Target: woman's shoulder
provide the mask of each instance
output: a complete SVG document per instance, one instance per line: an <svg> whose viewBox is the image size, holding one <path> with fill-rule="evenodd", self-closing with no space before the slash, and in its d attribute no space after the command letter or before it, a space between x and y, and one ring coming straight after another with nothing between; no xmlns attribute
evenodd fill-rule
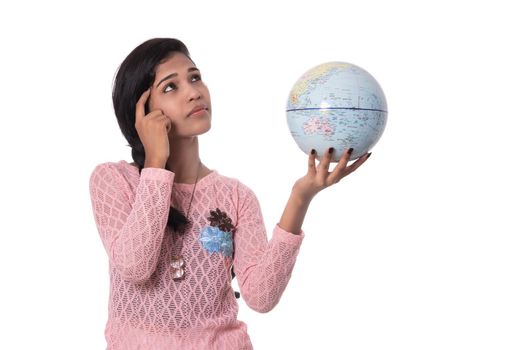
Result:
<svg viewBox="0 0 524 350"><path fill-rule="evenodd" d="M121 160L117 161L111 161L100 163L95 166L94 171L101 171L110 169L115 171L122 172L138 172L138 167L134 162L130 163L124 160Z"/></svg>
<svg viewBox="0 0 524 350"><path fill-rule="evenodd" d="M96 165L91 174L91 179L98 177L109 178L122 177L129 181L131 181L139 176L138 168L135 163L129 163L125 160L115 161L117 162L112 161L104 162Z"/></svg>
<svg viewBox="0 0 524 350"><path fill-rule="evenodd" d="M218 182L227 185L237 186L240 184L242 184L237 178L225 175L221 173L220 173L216 170L212 170L210 174L211 175L210 177L214 178L215 182Z"/></svg>

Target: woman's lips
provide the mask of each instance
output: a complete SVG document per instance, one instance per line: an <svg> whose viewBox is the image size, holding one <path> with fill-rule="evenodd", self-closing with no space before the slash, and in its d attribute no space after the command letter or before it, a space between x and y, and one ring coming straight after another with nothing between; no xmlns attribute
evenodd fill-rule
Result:
<svg viewBox="0 0 524 350"><path fill-rule="evenodd" d="M195 107L188 115L188 117L191 116L197 116L202 114L206 112L207 112L207 108L204 106L197 106L199 107Z"/></svg>

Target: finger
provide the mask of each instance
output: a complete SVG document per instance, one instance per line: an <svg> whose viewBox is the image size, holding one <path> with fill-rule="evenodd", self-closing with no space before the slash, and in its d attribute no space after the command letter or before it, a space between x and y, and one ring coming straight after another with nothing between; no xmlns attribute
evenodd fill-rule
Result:
<svg viewBox="0 0 524 350"><path fill-rule="evenodd" d="M319 170L326 174L327 174L329 167L330 162L335 148L331 147L329 149L325 151L323 156L320 162L319 166Z"/></svg>
<svg viewBox="0 0 524 350"><path fill-rule="evenodd" d="M342 178L348 175L358 169L363 163L367 161L371 155L371 152L364 155L359 158L344 170Z"/></svg>
<svg viewBox="0 0 524 350"><path fill-rule="evenodd" d="M158 110L151 111L151 112L147 114L147 119L150 120L155 119L159 117L164 117L162 110L156 109Z"/></svg>
<svg viewBox="0 0 524 350"><path fill-rule="evenodd" d="M315 149L312 149L309 155L308 162L308 173L313 174L317 173L316 172L316 161L315 163L316 154L317 154Z"/></svg>
<svg viewBox="0 0 524 350"><path fill-rule="evenodd" d="M346 150L341 157L335 168L332 172L329 177L334 182L338 182L336 181L340 180L341 176L346 168L351 156L352 151L353 153L353 148L349 148L351 149Z"/></svg>
<svg viewBox="0 0 524 350"><path fill-rule="evenodd" d="M168 133L171 129L172 123L169 117L168 117L160 110L156 110L154 111L149 113L144 121L145 122L157 124L157 122L159 126L164 126L164 127Z"/></svg>
<svg viewBox="0 0 524 350"><path fill-rule="evenodd" d="M143 92L136 104L136 111L135 113L136 119L142 119L145 115L145 104L150 95L150 89L148 89L144 92Z"/></svg>

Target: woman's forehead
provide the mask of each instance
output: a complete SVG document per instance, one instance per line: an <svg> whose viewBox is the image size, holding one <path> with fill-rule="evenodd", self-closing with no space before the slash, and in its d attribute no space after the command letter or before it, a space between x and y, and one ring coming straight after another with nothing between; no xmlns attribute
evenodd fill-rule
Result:
<svg viewBox="0 0 524 350"><path fill-rule="evenodd" d="M190 68L195 67L195 65L185 54L177 52L170 56L159 64L156 69L156 73L157 77L163 74L181 73L185 73Z"/></svg>

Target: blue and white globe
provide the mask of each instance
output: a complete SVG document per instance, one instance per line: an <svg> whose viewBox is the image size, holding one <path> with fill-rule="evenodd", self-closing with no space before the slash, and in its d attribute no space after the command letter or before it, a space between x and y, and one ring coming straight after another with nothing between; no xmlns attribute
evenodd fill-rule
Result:
<svg viewBox="0 0 524 350"><path fill-rule="evenodd" d="M307 71L294 85L289 96L287 106L287 122L292 135L301 150L308 155L314 148L317 152L317 159L321 158L325 151L331 147L335 149L332 161L338 161L346 149L353 148L351 161L367 153L378 141L382 135L387 121L387 106L385 96L378 82L365 70L355 65L344 62L328 62L317 66Z"/></svg>

